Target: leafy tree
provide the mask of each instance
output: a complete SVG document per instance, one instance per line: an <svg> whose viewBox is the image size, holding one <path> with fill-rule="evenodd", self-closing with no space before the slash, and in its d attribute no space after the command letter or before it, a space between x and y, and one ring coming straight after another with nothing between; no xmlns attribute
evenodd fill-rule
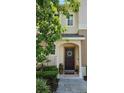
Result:
<svg viewBox="0 0 124 93"><path fill-rule="evenodd" d="M51 54L53 49L52 50L55 41L61 38L61 33L65 31L66 30L64 26L63 28L59 19L59 15L62 14L66 15L67 16L68 16L70 11L77 12L79 9L79 4L80 6L79 0L65 0L65 3L61 5L59 2L59 0L36 0L36 25L37 29L36 44L36 61L39 62L43 62L46 58L47 55Z"/></svg>

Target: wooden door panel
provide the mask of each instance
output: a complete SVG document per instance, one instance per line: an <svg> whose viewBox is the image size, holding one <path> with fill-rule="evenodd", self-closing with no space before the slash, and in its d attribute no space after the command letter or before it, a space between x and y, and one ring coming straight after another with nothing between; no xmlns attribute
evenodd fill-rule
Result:
<svg viewBox="0 0 124 93"><path fill-rule="evenodd" d="M65 70L74 70L74 48L65 48Z"/></svg>

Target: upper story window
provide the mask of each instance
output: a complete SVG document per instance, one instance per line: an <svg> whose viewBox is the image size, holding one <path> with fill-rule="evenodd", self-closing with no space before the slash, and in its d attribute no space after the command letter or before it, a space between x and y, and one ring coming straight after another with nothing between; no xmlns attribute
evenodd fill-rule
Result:
<svg viewBox="0 0 124 93"><path fill-rule="evenodd" d="M67 21L67 25L69 26L73 26L73 15L72 14L68 16Z"/></svg>

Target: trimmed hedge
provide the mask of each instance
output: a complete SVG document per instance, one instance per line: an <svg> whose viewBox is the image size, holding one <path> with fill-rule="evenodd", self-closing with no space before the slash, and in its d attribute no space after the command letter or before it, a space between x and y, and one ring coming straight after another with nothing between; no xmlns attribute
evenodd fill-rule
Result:
<svg viewBox="0 0 124 93"><path fill-rule="evenodd" d="M42 72L40 71L36 71L36 78L40 78L41 80Z"/></svg>
<svg viewBox="0 0 124 93"><path fill-rule="evenodd" d="M36 71L36 78L40 78L41 79L42 78L47 79L52 78L50 79L55 79L57 77L58 71L57 67L55 66L46 66L48 67L44 67L42 71Z"/></svg>
<svg viewBox="0 0 124 93"><path fill-rule="evenodd" d="M41 73L41 77L43 77L45 79L56 79L57 77L58 71L44 71Z"/></svg>
<svg viewBox="0 0 124 93"><path fill-rule="evenodd" d="M44 71L58 71L58 70L56 66L46 66L48 67L44 67L43 70Z"/></svg>

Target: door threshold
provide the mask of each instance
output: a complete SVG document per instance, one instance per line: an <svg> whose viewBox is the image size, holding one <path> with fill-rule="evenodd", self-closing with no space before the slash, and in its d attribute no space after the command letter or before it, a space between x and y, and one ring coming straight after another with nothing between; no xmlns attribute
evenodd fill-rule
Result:
<svg viewBox="0 0 124 93"><path fill-rule="evenodd" d="M74 74L75 72L75 70L64 70L64 74Z"/></svg>

